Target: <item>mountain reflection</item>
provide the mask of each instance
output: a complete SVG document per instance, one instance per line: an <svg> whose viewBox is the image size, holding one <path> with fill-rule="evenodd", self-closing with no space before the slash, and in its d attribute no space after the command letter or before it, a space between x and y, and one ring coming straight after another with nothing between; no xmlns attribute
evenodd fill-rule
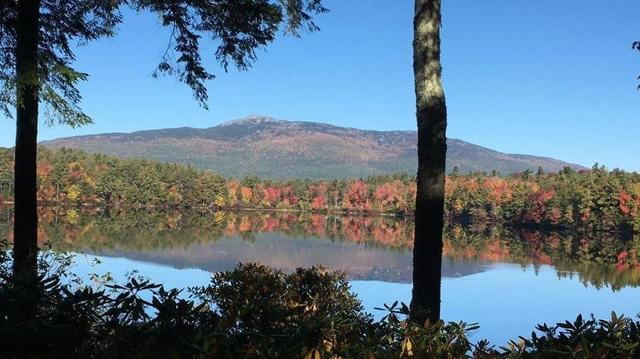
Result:
<svg viewBox="0 0 640 359"><path fill-rule="evenodd" d="M376 216L350 216L287 212L261 211L186 213L160 211L110 210L95 208L76 209L48 208L40 211L39 243L57 251L82 252L104 256L114 256L179 268L196 268L212 272L232 269L238 262L257 262L286 271L305 266L318 265L345 272L354 280L376 280L405 283L411 282L411 254L414 225L411 219ZM617 289L627 286L637 286L640 282L640 271L635 260L635 248L640 248L639 238L621 239L603 234L547 233L509 230L501 227L476 225L469 227L453 225L446 230L444 246L443 277L461 277L485 271L499 263L515 263L534 271L542 264L556 267L558 277L574 277L597 288L606 286ZM10 212L2 212L2 228L5 238L11 239Z"/></svg>
<svg viewBox="0 0 640 359"><path fill-rule="evenodd" d="M289 272L299 267L306 267L314 265L322 265L331 269L346 272L352 280L376 280L405 283L410 283L412 278L411 253L408 249L402 250L394 250L379 246L370 246L353 242L336 240L325 240L318 238L296 238L274 233L260 233L251 241L243 240L240 236L227 237L214 243L200 243L188 246L168 249L143 251L122 251L118 250L96 252L101 255L123 257L139 261L168 265L177 268L195 268L213 272L230 270L239 262L260 262L268 266ZM449 260L443 265L443 272L445 277L463 276L483 271L487 263L480 261L459 261Z"/></svg>

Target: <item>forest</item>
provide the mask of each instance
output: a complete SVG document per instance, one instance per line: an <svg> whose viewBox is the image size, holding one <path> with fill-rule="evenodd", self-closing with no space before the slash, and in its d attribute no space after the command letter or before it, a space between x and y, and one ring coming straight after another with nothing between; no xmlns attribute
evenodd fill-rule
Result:
<svg viewBox="0 0 640 359"><path fill-rule="evenodd" d="M374 176L360 179L316 181L306 180L275 181L251 177L240 179L224 178L210 171L201 171L188 166L137 159L124 159L70 149L53 150L41 148L38 155L38 199L41 204L89 205L136 208L260 209L294 210L324 213L388 214L399 216L412 216L415 204L416 188L414 175L402 174ZM591 170L578 172L568 167L558 173L528 172L507 176L491 173L460 174L455 170L447 176L445 188L445 216L451 223L478 224L487 223L536 228L616 232L624 234L640 233L640 174L608 169L596 164ZM0 153L0 195L3 202L12 202L13 154L11 149L2 149Z"/></svg>
<svg viewBox="0 0 640 359"><path fill-rule="evenodd" d="M354 241L409 252L413 244L413 222L408 218L398 219L381 216L336 216L307 212L262 211L214 212L185 211L112 210L107 207L88 206L81 208L41 208L39 232L40 246L54 251L45 251L42 272L47 273L38 288L42 295L39 302L38 331L43 336L34 350L43 358L49 349L73 357L157 357L158 353L199 357L259 357L258 352L273 357L350 358L366 352L370 358L559 358L576 358L575 353L589 352L599 354L591 357L634 357L640 323L630 318L613 314L610 319L597 320L580 316L574 321L539 325L531 336L519 337L502 346L472 337L475 323L441 322L419 325L407 319L408 306L397 302L384 305L385 316L379 321L365 312L359 299L350 290L346 275L320 267L283 271L258 264L240 264L232 270L214 273L209 284L184 290L170 289L133 273L125 282L117 282L108 276L94 276L88 285L71 286L78 278L67 269L72 260L64 252L103 250L114 252L150 248L181 248L191 243L213 243L235 235L252 242L256 234L270 232L296 236L323 236L325 241ZM446 229L443 250L445 259L498 261L507 260L525 265L554 264L558 277L577 276L584 285L609 286L614 290L640 285L640 272L634 253L639 246L637 241L625 242L602 233L592 237L523 231L515 235L506 228L456 225ZM10 319L16 300L8 285L1 285L0 293L0 344L12 354L29 342L22 327L16 327ZM0 283L9 277L10 263L5 252L0 252ZM10 235L11 229L8 222L1 221L0 233ZM9 219L12 214L9 209L0 214Z"/></svg>
<svg viewBox="0 0 640 359"><path fill-rule="evenodd" d="M604 278L638 268L636 234L640 232L640 175L597 166L577 173L568 167L558 173L530 172L504 176L497 173L446 173L448 113L472 134L481 126L488 139L506 138L560 151L581 150L592 159L611 149L609 164L633 151L634 127L632 85L624 80L637 71L619 51L640 50L634 34L636 8L583 3L526 8L530 2L486 4L417 0L393 9L353 2L332 2L332 18L315 21L329 11L322 0L110 1L12 0L0 4L0 114L15 121L15 142L4 140L12 148L0 151L0 195L12 249L0 243L0 356L10 358L332 358L640 358L640 321L612 312L609 319L583 318L539 326L499 347L467 335L479 325L443 321L442 261L444 257L533 258L534 264L551 263L575 273L564 261L605 263L616 272L583 274L588 283L615 282ZM116 133L135 121L137 128L154 128L164 121L200 117L180 109L183 97L174 89L152 100L153 88L136 85L134 67L153 79L166 75L187 86L198 106L209 110L209 84L230 70L247 71L276 39L306 37L323 27L320 39L279 53L277 47L263 70L274 78L256 76L256 85L230 76L222 80L211 104L219 117L222 103L235 111L272 106L274 112L303 111L334 118L357 113L372 129L394 125L415 115L417 134L417 175L400 174L336 181L309 180L273 181L257 178L225 178L211 171L141 159L126 160L76 151L38 149L38 129L43 125L83 126L98 118ZM213 272L207 285L175 290L131 272L124 283L108 280L85 283L72 271L73 255L47 250L46 245L74 246L90 237L92 242L136 244L127 227L165 230L164 235L185 229L186 213L214 228L207 238L196 231L191 238L201 240L237 233L250 240L257 227L275 231L325 231L334 238L375 240L395 231L393 225L366 222L400 219L407 226L405 238L412 251L411 303L383 304L384 318L377 320L365 310L345 275L320 266L286 272L255 263L240 263L232 270ZM562 295L576 304L582 297L563 290L551 293L531 312L538 316ZM78 48L114 37L122 29L127 46L82 51ZM576 136L578 127L605 119L606 126L592 128L587 138ZM126 212L152 209L169 214L148 220ZM502 229L523 234L512 241L502 242ZM523 121L517 132L504 128L505 119ZM446 68L446 84L455 96L445 100L442 69ZM236 212L252 212L259 220L245 219ZM512 289L495 279L504 289L494 294L502 297ZM89 218L102 210L107 222ZM145 34L142 29L154 23L155 34ZM441 62L441 39L448 56ZM405 81L412 61L413 81ZM510 322L528 309L520 306ZM478 300L472 294L461 307ZM637 168L637 163L626 161L625 168ZM91 87L83 85L93 72ZM148 65L145 52L155 58Z"/></svg>
<svg viewBox="0 0 640 359"><path fill-rule="evenodd" d="M38 236L39 246L65 253L82 252L99 253L103 251L126 252L178 248L196 244L212 243L238 236L245 241L254 242L259 235L270 233L297 238L318 238L335 241L356 243L408 253L413 249L414 222L411 218L392 218L385 216L350 216L303 212L265 211L218 211L213 215L207 212L167 210L125 209L115 210L101 207L65 208L41 208L39 215L40 223ZM526 228L519 229L497 226L451 224L445 228L443 243L443 256L453 260L475 260L485 262L510 262L524 265L553 265L563 274L579 273L583 281L599 288L607 285L616 290L628 285L640 286L640 235L626 241L611 233L543 232ZM1 238L12 238L12 229L9 225L12 212L8 210L1 213L0 228Z"/></svg>

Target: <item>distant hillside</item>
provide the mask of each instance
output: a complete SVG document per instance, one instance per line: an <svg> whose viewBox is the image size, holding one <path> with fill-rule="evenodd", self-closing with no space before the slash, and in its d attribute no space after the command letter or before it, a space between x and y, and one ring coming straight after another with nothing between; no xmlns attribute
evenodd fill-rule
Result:
<svg viewBox="0 0 640 359"><path fill-rule="evenodd" d="M273 178L345 178L397 172L415 173L417 161L416 148L417 136L415 131L369 131L311 122L289 122L261 116L252 116L210 128L200 129L186 127L143 131L131 133L112 133L62 138L41 143L50 148L66 147L126 157L141 157L155 160L188 164L204 169L211 169L223 175L242 177L249 175ZM507 154L451 138L448 142L448 171L457 166L461 172L496 170L504 174L537 169L540 165L548 172L557 172L566 166L581 167L554 159L534 156Z"/></svg>

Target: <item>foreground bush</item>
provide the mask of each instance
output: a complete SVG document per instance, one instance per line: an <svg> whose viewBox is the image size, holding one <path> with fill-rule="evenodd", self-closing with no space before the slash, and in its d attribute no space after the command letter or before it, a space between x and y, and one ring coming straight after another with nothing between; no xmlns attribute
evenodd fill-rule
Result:
<svg viewBox="0 0 640 359"><path fill-rule="evenodd" d="M288 275L257 264L240 265L232 271L215 274L209 286L191 289L187 292L172 290L132 277L125 285L105 284L87 286L67 276L63 266L69 262L64 258L56 271L49 266L43 267L37 290L37 309L34 316L26 320L16 316L16 309L25 299L25 292L11 282L6 259L0 270L0 348L2 358L183 358L469 358L632 358L640 356L638 323L626 318L613 316L610 321L583 320L580 316L574 323L566 322L550 327L542 324L529 339L522 338L498 350L485 341L475 344L468 341L467 332L477 327L460 323L432 323L416 324L407 319L408 307L395 303L384 308L389 313L380 321L374 321L371 315L365 313L358 299L351 293L345 276L318 268L300 269Z"/></svg>

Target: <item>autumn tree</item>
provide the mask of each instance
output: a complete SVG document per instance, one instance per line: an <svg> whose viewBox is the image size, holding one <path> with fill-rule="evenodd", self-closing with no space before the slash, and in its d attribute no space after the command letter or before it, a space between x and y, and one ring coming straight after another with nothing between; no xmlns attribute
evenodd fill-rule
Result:
<svg viewBox="0 0 640 359"><path fill-rule="evenodd" d="M211 172L205 172L198 177L195 181L194 187L198 196L198 201L201 206L212 208L220 208L226 206L226 200L228 195L223 178Z"/></svg>
<svg viewBox="0 0 640 359"><path fill-rule="evenodd" d="M418 162L415 219L415 234L413 254L413 288L411 306L411 317L419 323L427 319L438 320L440 316L440 297L444 203L446 140L446 125L447 121L445 98L441 80L440 46L441 0L416 0L414 19L413 63L415 86L417 126L418 130Z"/></svg>
<svg viewBox="0 0 640 359"><path fill-rule="evenodd" d="M31 284L36 275L37 238L36 161L40 106L44 106L47 124L61 123L76 126L89 123L92 119L80 109L81 95L76 86L89 76L73 68L76 47L100 38L112 36L122 20L121 11L123 7L129 7L139 14L150 12L160 17L163 26L170 29L168 50L158 64L156 73L173 75L192 88L196 100L205 107L207 99L206 81L215 78L202 63L200 45L203 39L210 39L218 45L213 55L225 71L231 64L242 70L248 69L256 58L256 50L272 42L280 31L297 36L303 31L314 31L318 29L311 15L327 12L319 0L217 0L213 1L157 0L3 0L0 5L0 107L6 116L16 118L15 182L14 276Z"/></svg>

